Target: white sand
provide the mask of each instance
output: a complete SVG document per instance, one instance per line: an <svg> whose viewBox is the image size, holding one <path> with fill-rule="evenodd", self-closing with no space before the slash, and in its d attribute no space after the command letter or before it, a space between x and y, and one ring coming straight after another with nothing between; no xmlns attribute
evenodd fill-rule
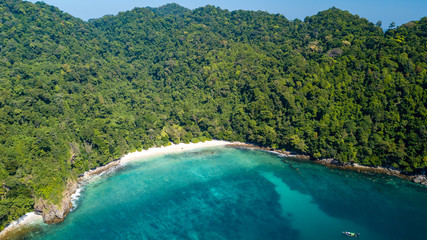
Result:
<svg viewBox="0 0 427 240"><path fill-rule="evenodd" d="M195 149L202 148L210 147L223 146L230 144L231 143L227 141L223 141L214 140L208 141L196 143L191 143L187 144L183 143L177 144L173 144L165 147L161 147L151 148L147 150L138 151L136 152L130 153L121 158L120 161L123 164L133 161L137 160L141 160L142 158L160 155L170 153L176 153Z"/></svg>
<svg viewBox="0 0 427 240"><path fill-rule="evenodd" d="M183 143L178 144L174 144L164 147L157 147L131 153L124 156L119 160L119 164L125 164L132 161L138 160L142 160L143 158L165 154L170 153L175 153L202 148L221 146L225 146L231 143L227 141L223 141L214 140L208 141L196 143L191 143L187 144ZM6 233L17 230L20 226L29 225L36 223L40 223L44 221L41 215L37 215L33 212L27 214L7 226L4 230L0 232L0 239L2 239ZM83 179L88 178L87 173L92 172L97 170L93 170L85 173Z"/></svg>
<svg viewBox="0 0 427 240"><path fill-rule="evenodd" d="M33 212L31 212L26 214L19 219L10 223L7 227L0 232L0 239L3 239L7 233L14 231L20 228L21 226L34 224L37 223L41 223L43 222L43 218L41 215L37 215Z"/></svg>

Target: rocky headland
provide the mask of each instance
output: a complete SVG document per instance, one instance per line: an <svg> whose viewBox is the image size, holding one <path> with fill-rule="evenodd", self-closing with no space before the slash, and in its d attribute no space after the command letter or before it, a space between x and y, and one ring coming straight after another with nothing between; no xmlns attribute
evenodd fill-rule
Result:
<svg viewBox="0 0 427 240"><path fill-rule="evenodd" d="M69 179L67 183L66 188L62 194L62 198L59 204L54 204L47 200L40 198L35 200L34 211L36 215L42 215L44 222L50 224L59 222L63 221L72 208L71 200L71 196L75 193L78 187L78 181Z"/></svg>

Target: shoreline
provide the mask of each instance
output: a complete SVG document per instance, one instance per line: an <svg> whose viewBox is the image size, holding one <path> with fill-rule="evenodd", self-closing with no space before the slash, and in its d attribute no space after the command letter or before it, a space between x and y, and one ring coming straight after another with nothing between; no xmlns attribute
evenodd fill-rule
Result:
<svg viewBox="0 0 427 240"><path fill-rule="evenodd" d="M212 140L208 141L195 143L186 143L172 144L167 146L153 147L146 150L138 151L126 154L122 157L107 164L85 172L78 177L78 188L71 194L71 202L74 210L74 203L78 198L83 186L94 177L99 176L109 171L125 165L130 162L150 157L172 153L176 153L198 149L213 147L224 146L231 144L231 142L218 140ZM17 220L13 221L0 232L0 239L8 239L13 232L18 232L21 228L38 223L42 223L43 219L42 215L38 215L34 212L29 212Z"/></svg>
<svg viewBox="0 0 427 240"><path fill-rule="evenodd" d="M226 141L216 140L212 140L208 141L195 143L185 143L173 144L166 146L157 147L153 147L148 149L129 153L125 155L119 159L113 161L103 166L98 167L92 170L87 171L79 176L78 181L79 184L83 183L89 180L93 177L98 176L114 168L123 166L129 163L137 160L141 160L145 158L172 153L176 153L198 149L205 148L222 146L226 146L232 144L240 144L236 142L234 143Z"/></svg>
<svg viewBox="0 0 427 240"><path fill-rule="evenodd" d="M424 174L416 174L412 175L406 174L401 171L395 169L383 167L380 166L376 167L367 166L352 162L350 163L343 163L335 159L330 158L324 159L311 159L309 155L293 154L290 152L276 149L268 147L261 147L254 144L246 143L231 143L227 146L238 148L247 149L253 149L265 151L275 153L285 157L291 158L300 161L308 161L312 163L326 166L330 168L337 168L341 170L347 170L356 171L362 173L379 174L383 174L397 177L414 183L421 186L427 187L427 176Z"/></svg>
<svg viewBox="0 0 427 240"><path fill-rule="evenodd" d="M29 212L24 215L17 220L13 221L0 232L0 239L7 239L9 238L8 234L17 234L14 232L17 232L23 227L31 225L38 223L43 223L43 217L40 215L38 215L33 212Z"/></svg>
<svg viewBox="0 0 427 240"><path fill-rule="evenodd" d="M427 186L427 179L425 175L416 175L412 176L406 175L397 170L380 167L373 167L365 166L355 163L342 163L334 159L328 159L312 160L308 155L294 154L288 151L280 150L267 147L261 147L253 144L240 142L233 142L217 140L208 141L196 143L184 143L174 144L167 146L153 147L146 150L138 151L126 154L122 157L107 164L85 172L78 177L78 188L72 193L71 198L72 209L76 207L74 203L79 198L82 187L95 177L124 166L131 162L155 156L166 154L177 153L198 149L223 146L227 147L245 149L254 149L278 154L283 157L291 158L297 161L307 161L316 164L318 164L333 168L338 168L342 170L350 170L365 173L385 174L394 176L411 181L423 186ZM26 214L17 220L12 222L0 232L0 239L7 238L9 234L13 234L13 232L17 232L23 227L43 222L43 217L33 212Z"/></svg>

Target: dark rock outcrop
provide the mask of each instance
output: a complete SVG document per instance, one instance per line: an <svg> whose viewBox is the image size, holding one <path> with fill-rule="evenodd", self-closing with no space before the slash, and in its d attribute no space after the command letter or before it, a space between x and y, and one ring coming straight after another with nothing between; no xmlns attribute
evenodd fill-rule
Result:
<svg viewBox="0 0 427 240"><path fill-rule="evenodd" d="M62 222L68 214L72 208L71 197L76 191L80 182L83 182L90 177L98 175L111 169L119 166L120 161L114 161L104 166L102 166L87 172L79 177L79 182L76 180L68 180L67 183L66 188L62 194L62 199L58 204L54 204L50 201L42 198L36 199L34 207L34 212L39 215L43 215L43 220L45 223L52 224Z"/></svg>
<svg viewBox="0 0 427 240"><path fill-rule="evenodd" d="M36 200L34 208L35 213L43 216L44 222L50 224L59 222L63 221L72 208L71 197L76 191L78 187L78 184L76 180L68 180L66 188L62 195L63 195L60 203L54 204L47 200L40 198Z"/></svg>

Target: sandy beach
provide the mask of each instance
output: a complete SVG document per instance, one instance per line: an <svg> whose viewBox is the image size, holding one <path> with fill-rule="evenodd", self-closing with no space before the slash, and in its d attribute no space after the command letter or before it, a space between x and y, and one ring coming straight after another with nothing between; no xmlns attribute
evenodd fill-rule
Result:
<svg viewBox="0 0 427 240"><path fill-rule="evenodd" d="M26 214L19 219L9 224L5 229L0 232L0 239L2 239L6 238L7 234L12 232L14 231L18 231L20 227L27 225L29 225L43 222L43 218L41 215L37 215L33 212L31 212Z"/></svg>
<svg viewBox="0 0 427 240"><path fill-rule="evenodd" d="M225 146L232 143L226 141L212 140L208 141L196 143L192 143L184 144L186 143L174 144L163 147L156 147L145 150L129 153L124 156L118 160L104 166L86 172L79 178L79 182L85 181L93 177L119 165L121 165L137 160L142 160L143 158L155 156L170 153L176 153L202 148L222 146ZM7 234L13 231L17 231L21 226L29 225L43 222L43 219L41 215L37 215L33 212L30 212L8 225L4 230L0 232L0 239L4 239Z"/></svg>
<svg viewBox="0 0 427 240"><path fill-rule="evenodd" d="M197 149L210 147L225 146L233 143L226 141L212 140L208 141L196 143L188 143L172 144L168 146L155 147L145 150L129 153L119 159L108 164L86 172L79 177L79 182L85 182L89 180L93 177L105 172L109 171L109 170L119 166L125 165L130 162L137 160L141 161L145 158L150 157L171 153L177 153ZM237 142L232 144L238 144Z"/></svg>
<svg viewBox="0 0 427 240"><path fill-rule="evenodd" d="M147 150L138 151L136 152L130 153L126 155L120 159L121 164L125 164L129 162L143 158L148 157L165 154L166 153L176 153L195 149L202 148L210 147L223 146L230 144L231 143L227 141L211 140L213 141L208 141L196 143L192 143L184 144L186 143L174 144L163 147L151 148Z"/></svg>
<svg viewBox="0 0 427 240"><path fill-rule="evenodd" d="M87 181L101 174L115 169L133 161L140 161L149 160L150 157L157 156L164 154L176 153L198 149L212 147L227 146L245 148L255 149L273 152L289 157L293 157L297 159L301 159L308 160L307 156L299 155L295 156L290 153L285 151L259 147L251 144L247 144L239 142L231 142L225 141L213 140L204 142L184 144L186 143L174 144L163 147L156 147L145 150L129 153L125 155L121 158L108 164L86 172L80 176L79 181L80 186L84 186ZM9 235L13 235L20 232L21 227L44 222L42 216L38 215L32 212L25 215L8 225L4 230L0 232L0 239L8 239ZM373 167L368 167L356 164L347 167L358 170L371 171ZM73 197L72 202L79 198L81 188L79 188ZM329 164L318 161L316 162L329 166ZM401 176L401 174L394 173L393 175ZM387 174L391 174L386 172Z"/></svg>

